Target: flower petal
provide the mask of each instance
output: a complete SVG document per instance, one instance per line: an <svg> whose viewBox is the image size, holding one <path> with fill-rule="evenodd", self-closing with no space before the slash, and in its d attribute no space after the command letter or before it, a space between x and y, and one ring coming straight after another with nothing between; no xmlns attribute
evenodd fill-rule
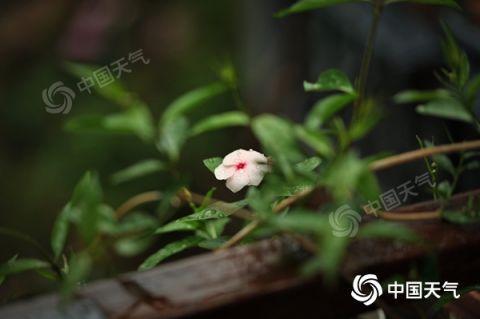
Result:
<svg viewBox="0 0 480 319"><path fill-rule="evenodd" d="M215 177L219 180L224 180L230 178L235 172L235 167L233 166L228 166L221 164L214 170Z"/></svg>
<svg viewBox="0 0 480 319"><path fill-rule="evenodd" d="M266 164L268 161L267 157L263 154L258 152L251 149L248 152L247 157L249 161L256 163L261 163Z"/></svg>
<svg viewBox="0 0 480 319"><path fill-rule="evenodd" d="M242 149L238 149L238 150L232 152L225 156L225 158L223 160L223 164L226 165L234 165L240 162L249 160L248 159L248 156L249 152L245 150Z"/></svg>
<svg viewBox="0 0 480 319"><path fill-rule="evenodd" d="M266 165L259 164L261 165L252 164L248 170L247 171L247 172L249 176L249 184L247 184L253 186L257 186L260 184L264 177L266 171L264 167L269 167Z"/></svg>
<svg viewBox="0 0 480 319"><path fill-rule="evenodd" d="M242 171L237 171L234 175L227 179L226 185L231 191L235 193L239 191L244 187L250 183L250 179L249 176L245 170L240 170Z"/></svg>

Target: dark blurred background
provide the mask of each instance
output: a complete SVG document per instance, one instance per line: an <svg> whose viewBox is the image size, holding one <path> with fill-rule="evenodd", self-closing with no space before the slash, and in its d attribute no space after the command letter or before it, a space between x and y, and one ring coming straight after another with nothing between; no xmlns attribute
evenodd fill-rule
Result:
<svg viewBox="0 0 480 319"><path fill-rule="evenodd" d="M277 19L272 14L293 2L283 0L207 0L143 1L99 0L17 0L0 3L0 225L28 233L47 246L53 220L70 196L74 185L87 169L99 171L107 201L115 207L134 194L165 187L165 181L157 175L117 186L110 185L110 174L141 159L158 157L157 150L134 137L124 135L74 134L63 131L63 126L69 117L91 113L106 114L117 110L117 106L97 95L78 91L70 114L51 114L47 112L40 93L58 80L73 88L78 80L66 71L63 62L72 61L103 66L141 48L149 64L138 63L131 65L132 72L121 76L120 80L147 103L156 119L167 104L184 91L215 81L215 69L226 61L232 61L238 71L241 95L253 113L272 112L300 121L319 96L304 94L302 80L315 80L320 72L332 67L341 69L352 77L357 73L371 16L368 4L350 4ZM413 106L394 105L390 97L397 92L408 88L425 89L438 87L433 71L442 66L440 18L448 23L470 59L474 73L480 70L480 0L459 1L464 12L443 8L401 3L387 7L382 19L368 91L382 101L385 118L378 127L358 148L365 156L380 151L402 152L418 147L415 136L434 138L437 143L448 142L442 121L416 115ZM224 131L205 134L190 141L184 148L181 167L191 172L192 189L203 193L213 185L219 185L201 163L201 159L225 154L238 147L251 148L254 141L248 129L229 129ZM420 162L380 174L382 186L387 190L426 170ZM28 252L28 248L2 236L0 240L0 261L6 260L18 252ZM194 116L232 109L233 100L221 97ZM446 123L456 140L472 138L474 133L459 123ZM220 186L216 196L225 199L237 199ZM467 176L460 186L467 189L479 177Z"/></svg>

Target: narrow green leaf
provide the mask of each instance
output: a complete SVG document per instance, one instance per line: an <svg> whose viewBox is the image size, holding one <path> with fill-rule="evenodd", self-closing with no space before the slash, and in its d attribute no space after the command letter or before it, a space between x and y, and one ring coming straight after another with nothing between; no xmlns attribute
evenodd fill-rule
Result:
<svg viewBox="0 0 480 319"><path fill-rule="evenodd" d="M322 8L339 4L353 2L360 2L365 0L300 0L288 8L280 11L275 14L275 17L281 18L291 14Z"/></svg>
<svg viewBox="0 0 480 319"><path fill-rule="evenodd" d="M293 172L290 164L295 163L303 159L296 143L293 126L289 121L273 115L266 114L258 116L252 120L252 129L257 138L259 139L262 145L269 155L271 154L286 177L291 178L293 177Z"/></svg>
<svg viewBox="0 0 480 319"><path fill-rule="evenodd" d="M304 233L320 233L324 232L329 231L329 225L328 218L326 218L326 215L321 215L315 212L307 211L297 209L286 214L288 215L274 216L270 221L273 225L279 228L284 230L297 231Z"/></svg>
<svg viewBox="0 0 480 319"><path fill-rule="evenodd" d="M424 4L431 5L440 5L449 7L457 9L461 9L461 8L455 0L387 0L385 4L391 4L401 2L408 2Z"/></svg>
<svg viewBox="0 0 480 319"><path fill-rule="evenodd" d="M18 259L13 257L12 259L0 265L0 276L6 276L32 270L34 270L43 268L47 268L51 265L47 262L42 260L29 258L22 258Z"/></svg>
<svg viewBox="0 0 480 319"><path fill-rule="evenodd" d="M177 117L164 124L161 128L160 133L160 140L158 145L159 149L163 151L168 155L170 159L174 161L178 160L180 153L181 149L187 138L188 134L188 120L184 117Z"/></svg>
<svg viewBox="0 0 480 319"><path fill-rule="evenodd" d="M205 249L212 250L220 248L223 244L227 241L226 238L214 238L216 239L211 239L205 240L199 243L198 246Z"/></svg>
<svg viewBox="0 0 480 319"><path fill-rule="evenodd" d="M177 220L160 227L155 230L155 234L160 234L178 231L194 231L200 228L201 224L197 221L181 221Z"/></svg>
<svg viewBox="0 0 480 319"><path fill-rule="evenodd" d="M149 248L152 243L152 238L143 236L137 236L133 237L121 238L115 242L114 246L115 252L119 255L123 257L131 257L136 256L144 252Z"/></svg>
<svg viewBox="0 0 480 319"><path fill-rule="evenodd" d="M102 232L112 235L117 235L133 233L138 233L147 231L151 231L157 227L158 223L156 218L146 213L138 212L131 212L120 221L115 220L115 224L100 228Z"/></svg>
<svg viewBox="0 0 480 319"><path fill-rule="evenodd" d="M359 182L364 175L368 170L368 166L366 162L362 160L353 152L350 152L342 156L337 157L333 163L327 169L322 180L325 185L332 194L336 200L341 201L349 200L360 185Z"/></svg>
<svg viewBox="0 0 480 319"><path fill-rule="evenodd" d="M296 164L296 168L300 170L301 171L305 171L307 172L312 171L320 165L321 161L322 160L318 157L312 157Z"/></svg>
<svg viewBox="0 0 480 319"><path fill-rule="evenodd" d="M358 235L359 237L370 238L386 238L399 240L407 242L419 242L421 239L416 233L409 228L398 223L382 221L375 221L371 222L360 228Z"/></svg>
<svg viewBox="0 0 480 319"><path fill-rule="evenodd" d="M157 172L161 171L166 169L166 165L162 161L154 159L147 159L132 165L128 167L123 169L112 175L111 179L114 184L119 184L128 181L151 174Z"/></svg>
<svg viewBox="0 0 480 319"><path fill-rule="evenodd" d="M203 240L201 237L195 236L191 236L169 244L164 247L149 257L140 265L139 270L142 271L150 269L154 267L162 261L167 258L186 249L196 246Z"/></svg>
<svg viewBox="0 0 480 319"><path fill-rule="evenodd" d="M311 83L306 81L304 83L304 90L307 92L314 92L329 91L336 90L351 94L356 93L347 75L342 72L341 70L331 69L326 71L322 72L315 83Z"/></svg>
<svg viewBox="0 0 480 319"><path fill-rule="evenodd" d="M324 134L318 131L314 130L307 129L299 125L295 126L295 134L297 138L315 150L319 154L324 157L330 158L333 154L334 150L331 144L331 140Z"/></svg>
<svg viewBox="0 0 480 319"><path fill-rule="evenodd" d="M350 103L355 100L355 96L348 94L339 94L337 95L333 95L326 98L322 99L315 104L312 109L308 114L305 120L305 126L309 129L317 129L327 122L330 118Z"/></svg>
<svg viewBox="0 0 480 319"><path fill-rule="evenodd" d="M235 126L245 126L249 124L249 117L245 113L236 111L231 111L233 112L228 112L211 116L201 121L192 127L189 133L193 136L198 135L204 133L208 131L217 130L223 128Z"/></svg>
<svg viewBox="0 0 480 319"><path fill-rule="evenodd" d="M83 252L77 255L73 256L70 260L69 266L69 270L64 279L62 283L61 293L64 298L70 298L72 294L76 287L85 281L90 273L92 266L92 261L90 257L87 253Z"/></svg>
<svg viewBox="0 0 480 319"><path fill-rule="evenodd" d="M469 123L473 123L473 120L470 114L459 104L455 100L451 99L443 99L439 100L432 100L426 104L417 106L416 111L421 114L426 115L438 117L452 120L456 120L465 122Z"/></svg>
<svg viewBox="0 0 480 319"><path fill-rule="evenodd" d="M75 211L72 207L71 203L67 203L58 216L54 223L51 235L51 245L55 258L58 258L62 252L65 245L68 234L69 228L70 219L72 215Z"/></svg>
<svg viewBox="0 0 480 319"><path fill-rule="evenodd" d="M443 89L436 89L438 90L423 91L413 90L409 90L397 93L393 98L396 103L401 104L410 103L427 102L433 100L449 98L451 94L447 90Z"/></svg>
<svg viewBox="0 0 480 319"><path fill-rule="evenodd" d="M204 165L213 173L216 167L217 167L222 163L223 159L220 157L212 157L214 158L210 158L203 160Z"/></svg>
<svg viewBox="0 0 480 319"><path fill-rule="evenodd" d="M139 102L135 95L127 90L121 83L118 79L114 79L116 80L102 87L96 83L93 87L93 89L105 98L125 107L131 107L131 106L139 103ZM66 69L71 73L80 79L85 78L91 78L94 74L95 71L101 68L100 66L95 66L69 62L65 64Z"/></svg>
<svg viewBox="0 0 480 319"><path fill-rule="evenodd" d="M76 186L72 195L71 204L72 208L77 209L79 214L78 219L78 225L80 232L87 243L91 241L97 232L100 219L100 206L102 199L102 190L96 173L91 172L87 172Z"/></svg>
<svg viewBox="0 0 480 319"><path fill-rule="evenodd" d="M154 131L153 120L150 112L147 107L143 106L139 106L137 107L133 107L121 113L108 115L104 120L104 126L108 131L117 132L134 133L140 138L145 141L151 141L154 135Z"/></svg>
<svg viewBox="0 0 480 319"><path fill-rule="evenodd" d="M456 224L466 225L467 224L479 223L480 221L480 212L477 212L473 210L462 211L446 210L442 212L442 218L449 222Z"/></svg>
<svg viewBox="0 0 480 319"><path fill-rule="evenodd" d="M177 220L178 222L193 221L205 220L214 219L218 219L228 217L229 215L228 213L215 209L210 208L206 208L198 212L188 215Z"/></svg>
<svg viewBox="0 0 480 319"><path fill-rule="evenodd" d="M227 87L222 83L215 83L190 91L184 94L172 102L166 109L162 117L161 126L168 122L172 121L199 106L203 103L209 99L214 97L226 91Z"/></svg>
<svg viewBox="0 0 480 319"><path fill-rule="evenodd" d="M125 111L104 116L98 115L85 115L76 117L70 120L66 123L65 128L67 131L84 133L82 132L97 133L115 133L134 134L144 141L149 141L153 139L154 131L152 118L149 110L145 107L132 107Z"/></svg>

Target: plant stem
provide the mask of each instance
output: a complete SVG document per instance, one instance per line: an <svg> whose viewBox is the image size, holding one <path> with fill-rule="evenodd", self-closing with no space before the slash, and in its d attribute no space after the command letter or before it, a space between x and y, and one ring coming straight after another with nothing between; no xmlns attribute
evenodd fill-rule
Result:
<svg viewBox="0 0 480 319"><path fill-rule="evenodd" d="M372 162L369 167L372 171L376 171L381 170L392 167L426 157L438 154L444 154L472 149L480 148L480 140L471 141L430 147L425 148L396 155Z"/></svg>
<svg viewBox="0 0 480 319"><path fill-rule="evenodd" d="M384 5L384 0L375 0L373 7L373 18L368 35L366 47L365 47L362 59L360 71L356 85L357 85L358 98L355 103L355 107L354 110L358 109L358 107L362 105L365 95L366 85L368 77L370 66L374 51L374 46L379 23L381 15Z"/></svg>

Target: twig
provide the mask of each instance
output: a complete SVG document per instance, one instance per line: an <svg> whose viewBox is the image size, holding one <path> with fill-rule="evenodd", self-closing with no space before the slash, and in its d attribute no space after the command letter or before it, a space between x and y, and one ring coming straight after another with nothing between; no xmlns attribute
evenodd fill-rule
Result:
<svg viewBox="0 0 480 319"><path fill-rule="evenodd" d="M380 212L379 217L386 220L405 221L416 221L421 220L438 219L442 216L441 215L439 210L435 211L428 211L422 212L406 213L384 212Z"/></svg>
<svg viewBox="0 0 480 319"><path fill-rule="evenodd" d="M365 96L366 86L367 81L371 62L373 56L375 40L382 11L383 12L384 0L375 0L373 7L373 18L368 35L367 42L363 55L357 85L357 89L359 96L355 103L355 112L362 104Z"/></svg>
<svg viewBox="0 0 480 319"><path fill-rule="evenodd" d="M131 198L124 203L116 209L115 216L118 219L120 219L127 213L134 208L142 204L154 201L156 201L162 198L162 193L158 191L151 191L143 193L142 193L135 196Z"/></svg>
<svg viewBox="0 0 480 319"><path fill-rule="evenodd" d="M377 171L385 169L409 162L429 156L440 154L444 154L468 150L478 148L480 148L480 140L479 140L450 144L430 147L408 152L378 160L371 163L369 167L372 171Z"/></svg>

